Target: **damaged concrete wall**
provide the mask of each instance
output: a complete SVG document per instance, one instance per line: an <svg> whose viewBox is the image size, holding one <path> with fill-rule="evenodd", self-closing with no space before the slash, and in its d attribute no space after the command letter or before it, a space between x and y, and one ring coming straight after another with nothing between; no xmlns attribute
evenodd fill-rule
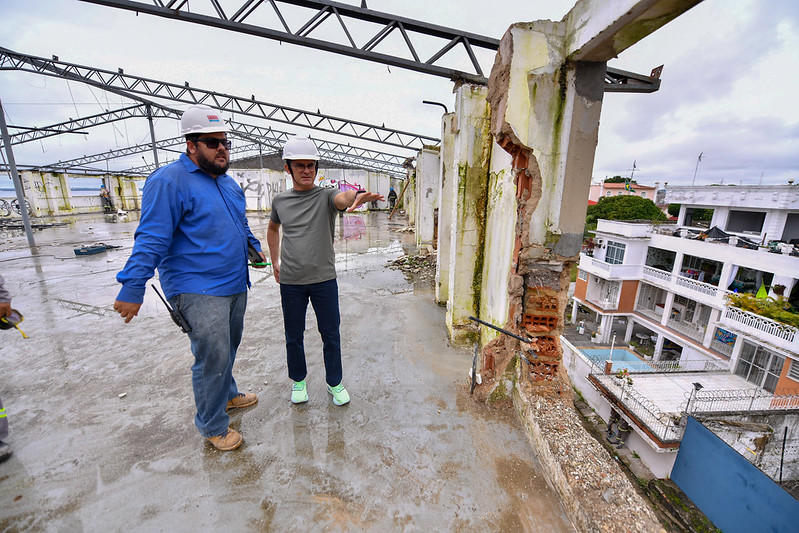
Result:
<svg viewBox="0 0 799 533"><path fill-rule="evenodd" d="M417 157L415 189L416 205L415 227L416 243L418 247L434 244L434 238L437 232L437 218L439 210L440 182L440 147L428 147L422 149Z"/></svg>
<svg viewBox="0 0 799 533"><path fill-rule="evenodd" d="M524 383L547 389L548 393L570 397L569 383L561 364L560 334L571 265L580 249L603 92L604 64L569 64L564 61L563 26L549 21L513 25L502 39L490 80L488 99L492 110L491 129L499 145L511 156L516 192L516 223L511 275L508 284L509 301L506 328L537 339L537 357L524 366ZM514 357L519 342L502 337L486 347L482 369L489 379L501 374Z"/></svg>
<svg viewBox="0 0 799 533"><path fill-rule="evenodd" d="M487 190L493 141L490 131L489 111L486 99L486 87L473 85L462 85L456 89L456 99L454 123L453 168L457 173L442 193L452 205L450 229L449 278L446 323L451 339L455 344L476 341L475 331L468 316L478 314L482 289L482 275L486 240Z"/></svg>
<svg viewBox="0 0 799 533"><path fill-rule="evenodd" d="M449 259L452 248L451 243L451 235L454 194L455 190L453 182L457 177L454 155L454 139L456 118L454 113L445 113L442 118L442 124L439 178L438 186L439 190L438 223L438 228L437 232L438 242L436 261L435 294L436 302L440 305L445 305L449 297Z"/></svg>
<svg viewBox="0 0 799 533"><path fill-rule="evenodd" d="M487 189L485 228L486 240L483 253L482 270L480 284L481 288L478 315L481 319L503 328L508 317L509 296L507 290L495 290L507 285L512 262L515 239L516 215L516 187L512 165L512 156L495 144L492 150ZM482 345L499 335L498 331L488 328L482 328Z"/></svg>
<svg viewBox="0 0 799 533"><path fill-rule="evenodd" d="M741 455L775 481L779 481L781 469L783 481L799 479L799 462L794 459L796 454L791 451L796 449L799 438L799 414L795 410L775 413L754 412L743 415L739 413L730 416L708 415L696 415L697 420ZM783 459L783 443L786 449L785 456Z"/></svg>

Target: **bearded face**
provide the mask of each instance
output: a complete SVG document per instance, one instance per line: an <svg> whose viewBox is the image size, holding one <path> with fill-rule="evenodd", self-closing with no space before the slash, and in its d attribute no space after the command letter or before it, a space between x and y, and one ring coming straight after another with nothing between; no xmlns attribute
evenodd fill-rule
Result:
<svg viewBox="0 0 799 533"><path fill-rule="evenodd" d="M216 151L213 158L206 157L205 150L198 150L196 157L197 158L196 165L211 176L218 176L223 174L229 169L229 164L228 151L221 149Z"/></svg>

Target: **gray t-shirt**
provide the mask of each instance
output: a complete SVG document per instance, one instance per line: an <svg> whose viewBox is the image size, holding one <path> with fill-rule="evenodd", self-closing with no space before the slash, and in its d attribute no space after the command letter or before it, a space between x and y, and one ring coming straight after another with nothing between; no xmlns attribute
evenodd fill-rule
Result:
<svg viewBox="0 0 799 533"><path fill-rule="evenodd" d="M334 197L342 191L336 189L317 187L307 191L297 191L293 189L276 195L272 202L270 220L281 225L283 232L280 257L280 284L305 285L336 279L335 262L335 254L333 244L336 217L339 211L334 202Z"/></svg>

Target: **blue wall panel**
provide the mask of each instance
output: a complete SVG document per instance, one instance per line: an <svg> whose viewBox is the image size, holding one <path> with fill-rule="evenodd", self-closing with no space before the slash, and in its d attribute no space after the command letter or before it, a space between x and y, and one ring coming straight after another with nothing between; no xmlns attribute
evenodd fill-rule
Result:
<svg viewBox="0 0 799 533"><path fill-rule="evenodd" d="M774 532L779 533L799 531L799 502L787 493L777 484L710 431L690 416L671 475L673 481L717 527L726 533Z"/></svg>

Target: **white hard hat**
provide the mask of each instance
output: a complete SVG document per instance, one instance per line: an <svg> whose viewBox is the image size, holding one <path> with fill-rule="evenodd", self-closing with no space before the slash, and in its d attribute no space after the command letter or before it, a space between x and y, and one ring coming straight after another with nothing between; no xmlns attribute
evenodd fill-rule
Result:
<svg viewBox="0 0 799 533"><path fill-rule="evenodd" d="M191 105L183 114L180 123L180 129L181 135L187 135L197 133L205 133L226 132L230 131L229 126L222 120L217 111L206 105L202 104Z"/></svg>
<svg viewBox="0 0 799 533"><path fill-rule="evenodd" d="M313 141L307 137L302 135L295 135L287 140L283 149L283 160L313 160L317 161L320 159L318 151Z"/></svg>

